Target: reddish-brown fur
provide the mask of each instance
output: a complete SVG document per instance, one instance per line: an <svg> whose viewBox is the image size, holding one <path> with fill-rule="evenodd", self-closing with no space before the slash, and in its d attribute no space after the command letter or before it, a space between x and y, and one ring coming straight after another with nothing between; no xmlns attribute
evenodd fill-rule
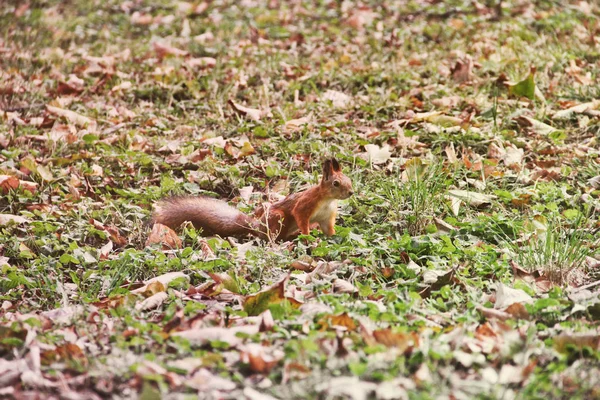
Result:
<svg viewBox="0 0 600 400"><path fill-rule="evenodd" d="M154 216L154 221L175 229L186 221L190 221L197 228L202 228L204 235L239 236L250 234L268 239L285 240L292 238L298 233L309 234L311 226L316 225L328 236L335 234L334 226L337 213L337 200L349 198L353 194L351 180L342 173L338 162L333 159L323 162L323 178L320 183L302 192L289 195L285 198L257 212L256 219L246 215L222 201L205 197L177 197L165 200L158 204Z"/></svg>

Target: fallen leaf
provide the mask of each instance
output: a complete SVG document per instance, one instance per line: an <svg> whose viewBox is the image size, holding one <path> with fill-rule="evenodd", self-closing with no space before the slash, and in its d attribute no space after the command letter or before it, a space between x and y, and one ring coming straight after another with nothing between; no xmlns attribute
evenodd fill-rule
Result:
<svg viewBox="0 0 600 400"><path fill-rule="evenodd" d="M589 347L595 351L600 350L600 334L596 331L597 332L583 333L565 333L558 336L554 338L554 346L556 350L562 353L566 351L568 345L574 347L579 350L583 349L585 347Z"/></svg>
<svg viewBox="0 0 600 400"><path fill-rule="evenodd" d="M168 297L168 293L161 291L147 298L135 305L136 310L143 311L156 308L160 306Z"/></svg>
<svg viewBox="0 0 600 400"><path fill-rule="evenodd" d="M411 350L419 344L419 339L417 333L399 333L393 332L389 329L382 329L373 331L373 335L376 341L382 344L387 347L394 347L398 349L401 353L405 353Z"/></svg>
<svg viewBox="0 0 600 400"><path fill-rule="evenodd" d="M259 121L262 117L269 116L270 112L258 109L254 109L242 106L236 103L230 99L228 102L234 109L237 113L250 119L250 120Z"/></svg>
<svg viewBox="0 0 600 400"><path fill-rule="evenodd" d="M491 203L493 199L497 198L497 196L462 190L448 190L449 195L466 203L472 206L477 207L487 204Z"/></svg>
<svg viewBox="0 0 600 400"><path fill-rule="evenodd" d="M351 283L347 281L340 279L335 279L333 282L333 292L336 293L357 293L358 289Z"/></svg>
<svg viewBox="0 0 600 400"><path fill-rule="evenodd" d="M22 224L29 223L29 221L27 218L20 216L8 214L0 214L0 226L6 225L10 223Z"/></svg>
<svg viewBox="0 0 600 400"><path fill-rule="evenodd" d="M146 247L155 244L161 244L163 249L163 250L178 249L182 247L182 242L175 231L168 227L159 223L154 223L152 230L146 242Z"/></svg>
<svg viewBox="0 0 600 400"><path fill-rule="evenodd" d="M189 278L185 273L181 272L170 272L151 279L143 283L145 285L141 287L130 292L133 294L140 294L146 292L152 283L159 282L166 288L170 282L176 279L182 278L189 279Z"/></svg>
<svg viewBox="0 0 600 400"><path fill-rule="evenodd" d="M96 121L92 119L77 113L73 111L56 107L49 105L45 105L48 112L54 115L65 118L69 122L81 127L86 128L92 132L96 130L97 125Z"/></svg>
<svg viewBox="0 0 600 400"><path fill-rule="evenodd" d="M196 390L200 393L215 393L215 391L232 391L238 386L232 381L212 373L208 369L202 368L197 371L194 374L191 378L184 380L184 385Z"/></svg>
<svg viewBox="0 0 600 400"><path fill-rule="evenodd" d="M191 68L196 69L201 69L214 68L216 65L217 61L215 58L211 57L201 57L199 58L192 58L186 59L185 64L186 65Z"/></svg>
<svg viewBox="0 0 600 400"><path fill-rule="evenodd" d="M460 83L467 82L473 79L473 75L472 70L474 65L473 60L470 56L465 56L464 58L457 60L454 66L451 70L452 77L456 82Z"/></svg>
<svg viewBox="0 0 600 400"><path fill-rule="evenodd" d="M552 119L559 120L567 120L573 118L577 114L584 114L588 113L592 111L598 111L600 108L600 100L593 100L593 101L573 106L567 109L558 111L553 114Z"/></svg>
<svg viewBox="0 0 600 400"><path fill-rule="evenodd" d="M270 372L279 362L283 358L284 354L281 350L272 349L255 343L250 343L240 348L240 358L241 362L248 364L250 370L255 373L266 374Z"/></svg>
<svg viewBox="0 0 600 400"><path fill-rule="evenodd" d="M333 90L327 90L321 97L321 101L331 101L333 106L336 108L345 108L350 105L352 101L352 97L341 92Z"/></svg>
<svg viewBox="0 0 600 400"><path fill-rule="evenodd" d="M153 45L154 50L159 58L164 58L168 56L183 57L187 56L188 52L174 47L168 44L163 42L155 41Z"/></svg>
<svg viewBox="0 0 600 400"><path fill-rule="evenodd" d="M500 282L499 282L497 287L496 296L496 301L494 305L494 309L504 309L515 303L529 303L533 301L532 297L527 294L527 293L520 289L514 289L507 286Z"/></svg>
<svg viewBox="0 0 600 400"><path fill-rule="evenodd" d="M284 125L286 132L295 132L301 130L303 127L312 125L314 122L312 115L296 119L294 119L286 121Z"/></svg>
<svg viewBox="0 0 600 400"><path fill-rule="evenodd" d="M330 327L340 327L346 329L344 330L352 331L356 330L357 326L355 321L348 315L349 314L345 312L338 315L326 315L321 318L319 322L322 329L327 329Z"/></svg>
<svg viewBox="0 0 600 400"><path fill-rule="evenodd" d="M527 98L534 101L535 95L535 90L536 88L534 78L536 72L536 68L532 66L530 72L526 78L521 81L517 83L507 83L509 93L518 96Z"/></svg>
<svg viewBox="0 0 600 400"><path fill-rule="evenodd" d="M549 125L530 117L521 115L515 119L519 125L526 128L536 134L546 136L558 130Z"/></svg>
<svg viewBox="0 0 600 400"><path fill-rule="evenodd" d="M243 343L244 339L238 336L238 333L242 333L246 335L253 335L259 332L259 325L246 325L244 326L240 326L227 328L221 327L210 327L181 331L173 333L171 336L181 337L187 340L192 344L196 346L201 346L209 343L213 341L219 341L224 342L233 347Z"/></svg>
<svg viewBox="0 0 600 400"><path fill-rule="evenodd" d="M19 188L20 184L20 183L19 179L13 176L5 175L0 175L0 187L5 194L12 190Z"/></svg>
<svg viewBox="0 0 600 400"><path fill-rule="evenodd" d="M514 145L506 148L505 153L502 158L506 166L517 165L521 165L524 155L524 150L516 147Z"/></svg>
<svg viewBox="0 0 600 400"><path fill-rule="evenodd" d="M373 144L368 144L364 146L366 151L365 153L362 153L363 158L364 158L372 163L377 165L386 163L391 157L391 153L389 145L385 144L381 147L377 145Z"/></svg>
<svg viewBox="0 0 600 400"><path fill-rule="evenodd" d="M249 316L257 316L274 304L277 304L287 299L291 302L293 306L299 306L299 303L294 299L285 297L284 293L285 289L285 285L289 277L288 273L282 280L270 287L258 293L246 297L243 303L243 309L247 312Z"/></svg>

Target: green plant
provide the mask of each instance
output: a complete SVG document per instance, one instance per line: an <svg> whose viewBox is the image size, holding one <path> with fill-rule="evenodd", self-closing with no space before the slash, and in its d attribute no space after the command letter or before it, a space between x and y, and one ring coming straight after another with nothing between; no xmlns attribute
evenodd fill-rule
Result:
<svg viewBox="0 0 600 400"><path fill-rule="evenodd" d="M570 275L574 270L583 271L582 267L587 256L592 255L592 249L599 244L600 239L594 236L591 219L580 212L569 210L574 212L573 218L569 219L556 213L548 217L537 216L528 224L530 230L517 240L506 240L505 242L518 265L531 272L540 271L553 282L561 284L568 283L571 278Z"/></svg>
<svg viewBox="0 0 600 400"><path fill-rule="evenodd" d="M427 164L419 158L413 158L406 164L404 172L397 181L397 185L389 186L387 194L391 201L392 208L395 218L404 222L400 227L407 230L410 235L416 235L423 234L428 226L432 224L434 216L440 216L444 204L442 194L447 185L445 172L441 163L436 160Z"/></svg>

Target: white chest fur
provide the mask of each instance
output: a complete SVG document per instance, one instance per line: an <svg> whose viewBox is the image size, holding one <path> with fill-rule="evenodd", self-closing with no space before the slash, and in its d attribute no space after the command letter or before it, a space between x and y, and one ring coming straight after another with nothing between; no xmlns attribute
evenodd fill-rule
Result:
<svg viewBox="0 0 600 400"><path fill-rule="evenodd" d="M337 212L337 202L336 198L331 200L322 202L319 206L316 211L311 217L310 222L318 222L323 221L329 218L333 214Z"/></svg>

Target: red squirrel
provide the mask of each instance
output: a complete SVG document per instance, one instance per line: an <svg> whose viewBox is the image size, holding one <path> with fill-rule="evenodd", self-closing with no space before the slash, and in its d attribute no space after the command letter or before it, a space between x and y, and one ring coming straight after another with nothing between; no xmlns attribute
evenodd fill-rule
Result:
<svg viewBox="0 0 600 400"><path fill-rule="evenodd" d="M153 222L162 224L175 229L188 220L198 229L202 229L204 235L235 236L252 235L265 239L288 240L300 233L308 235L312 224L318 225L327 237L335 234L335 221L337 213L337 200L348 199L353 193L352 184L349 178L342 173L340 165L336 159L323 162L323 177L319 184L299 193L290 194L282 200L257 211L254 217L244 214L223 201L207 197L188 196L165 199L157 204L153 216Z"/></svg>

